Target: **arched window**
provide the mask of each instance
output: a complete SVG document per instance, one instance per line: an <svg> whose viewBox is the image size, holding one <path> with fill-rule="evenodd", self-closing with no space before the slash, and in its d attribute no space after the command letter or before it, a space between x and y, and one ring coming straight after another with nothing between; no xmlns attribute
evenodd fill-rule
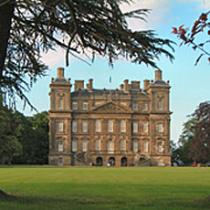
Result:
<svg viewBox="0 0 210 210"><path fill-rule="evenodd" d="M157 100L157 108L159 111L163 111L164 107L164 97L162 96L160 97L158 97Z"/></svg>
<svg viewBox="0 0 210 210"><path fill-rule="evenodd" d="M63 110L64 108L64 101L63 97L59 97L58 104L58 108L59 110Z"/></svg>

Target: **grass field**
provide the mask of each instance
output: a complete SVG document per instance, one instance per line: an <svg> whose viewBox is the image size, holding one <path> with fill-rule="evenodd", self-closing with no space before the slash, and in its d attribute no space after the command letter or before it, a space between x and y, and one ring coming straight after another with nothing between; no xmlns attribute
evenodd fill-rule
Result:
<svg viewBox="0 0 210 210"><path fill-rule="evenodd" d="M142 210L146 209L157 210L210 210L210 168L172 168L168 167L158 168L75 168L30 168L12 167L10 168L0 168L0 188L15 197L7 199L0 195L0 210L73 210L105 210L118 209L123 210L127 209L132 210Z"/></svg>

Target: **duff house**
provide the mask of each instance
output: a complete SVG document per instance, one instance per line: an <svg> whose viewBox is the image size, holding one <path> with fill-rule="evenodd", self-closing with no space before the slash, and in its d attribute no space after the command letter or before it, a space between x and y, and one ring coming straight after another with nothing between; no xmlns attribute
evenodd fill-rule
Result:
<svg viewBox="0 0 210 210"><path fill-rule="evenodd" d="M170 120L169 97L170 87L169 82L162 79L162 72L156 69L154 80L144 80L142 88L139 81L133 81L125 80L118 89L96 89L91 78L86 85L83 80L76 80L73 88L70 79L64 78L64 68L57 68L57 78L52 78L50 86L50 99L49 122L50 131L49 154L49 164L54 165L75 165L118 166L137 166L145 162L149 162L156 165L170 165L171 162L169 141L170 137Z"/></svg>

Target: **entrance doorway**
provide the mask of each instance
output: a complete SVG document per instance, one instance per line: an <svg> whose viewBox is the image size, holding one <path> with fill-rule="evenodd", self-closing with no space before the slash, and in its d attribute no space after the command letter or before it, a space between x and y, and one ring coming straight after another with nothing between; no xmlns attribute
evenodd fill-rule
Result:
<svg viewBox="0 0 210 210"><path fill-rule="evenodd" d="M101 157L97 157L96 160L96 166L103 166L103 158Z"/></svg>
<svg viewBox="0 0 210 210"><path fill-rule="evenodd" d="M125 166L123 167L127 166L127 158L126 157L122 157L121 160L121 166Z"/></svg>
<svg viewBox="0 0 210 210"><path fill-rule="evenodd" d="M108 162L110 166L115 166L115 158L114 157L110 157L108 161Z"/></svg>

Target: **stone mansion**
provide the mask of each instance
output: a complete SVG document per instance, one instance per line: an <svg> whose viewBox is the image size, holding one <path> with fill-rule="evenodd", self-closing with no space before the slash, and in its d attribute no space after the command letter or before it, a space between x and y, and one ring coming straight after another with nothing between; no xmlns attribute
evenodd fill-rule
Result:
<svg viewBox="0 0 210 210"><path fill-rule="evenodd" d="M155 80L145 80L142 88L139 81L132 81L124 80L124 83L120 85L119 89L96 89L91 78L85 87L84 80L76 80L73 89L69 79L64 78L64 68L57 68L57 78L52 78L50 86L50 99L49 122L50 131L49 154L49 164L54 165L77 165L118 166L137 166L143 163L148 163L156 165L171 165L170 148L170 120L169 97L170 87L169 82L162 81L162 72L159 70L155 70Z"/></svg>

